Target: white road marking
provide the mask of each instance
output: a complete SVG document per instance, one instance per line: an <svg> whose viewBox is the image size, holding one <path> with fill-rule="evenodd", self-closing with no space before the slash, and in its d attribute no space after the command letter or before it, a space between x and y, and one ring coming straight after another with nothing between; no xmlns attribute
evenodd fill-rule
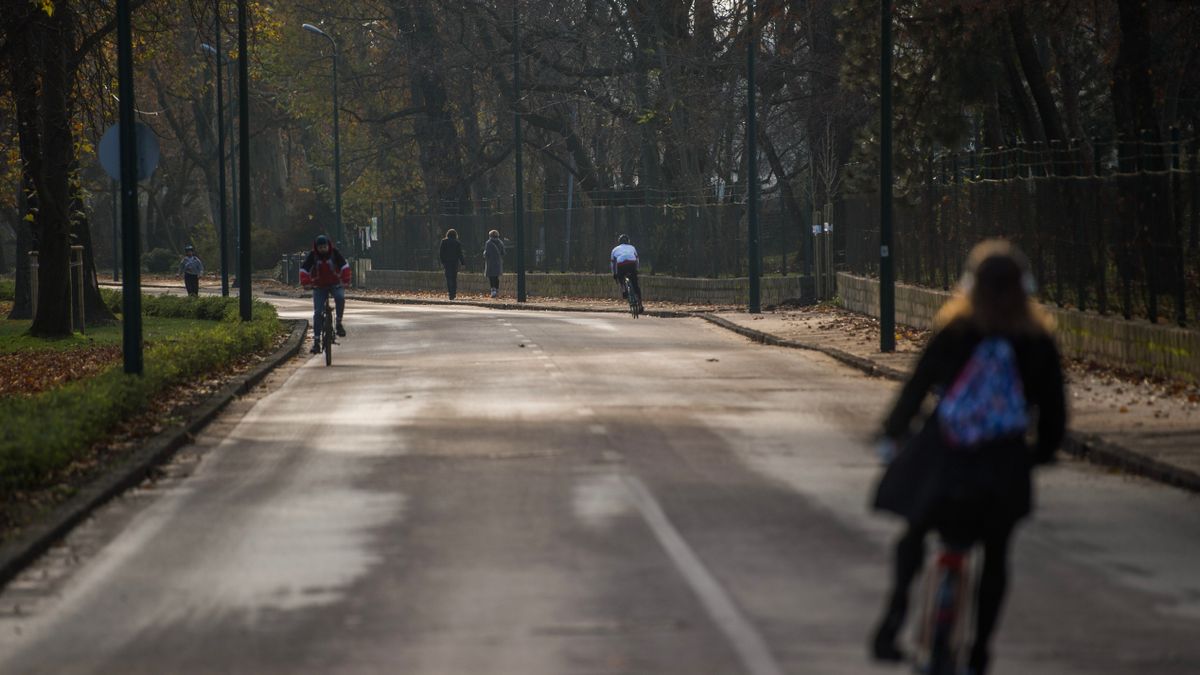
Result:
<svg viewBox="0 0 1200 675"><path fill-rule="evenodd" d="M782 675L782 670L771 653L764 639L671 523L654 497L638 478L625 474L622 478L634 504L666 552L699 599L711 618L731 644L750 675Z"/></svg>
<svg viewBox="0 0 1200 675"><path fill-rule="evenodd" d="M600 424L592 424L594 425L589 425L588 429L590 433L598 435L604 435L608 432L605 426Z"/></svg>
<svg viewBox="0 0 1200 675"><path fill-rule="evenodd" d="M585 407L584 408L580 408L576 411L578 415L583 416L591 416L595 414L593 409Z"/></svg>

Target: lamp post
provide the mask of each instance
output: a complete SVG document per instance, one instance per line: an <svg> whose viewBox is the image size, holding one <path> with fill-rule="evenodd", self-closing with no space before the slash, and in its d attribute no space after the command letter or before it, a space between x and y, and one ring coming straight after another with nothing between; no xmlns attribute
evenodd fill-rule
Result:
<svg viewBox="0 0 1200 675"><path fill-rule="evenodd" d="M232 227L234 238L233 252L241 252L240 231L239 187L238 168L238 146L234 122L234 111L238 106L234 81L235 77L232 71L236 59L232 59L227 55L221 54L218 62L224 64L228 89L227 103L224 107L225 113L225 127L230 135L228 160L230 167L230 183L233 187L230 196L230 216L229 223ZM200 48L208 54L216 56L220 50L204 42ZM232 287L237 288L237 258L233 262L235 273ZM227 260L229 248L228 242L222 244ZM223 295L226 282L223 277ZM221 155L221 161L225 162L225 155Z"/></svg>
<svg viewBox="0 0 1200 675"><path fill-rule="evenodd" d="M880 145L880 344L880 352L892 353L895 349L894 261L892 256L893 234L893 207L892 88L892 0L881 0L881 122Z"/></svg>
<svg viewBox="0 0 1200 675"><path fill-rule="evenodd" d="M341 184L340 177L340 148L338 102L338 80L337 73L338 51L336 41L328 34L313 24L304 23L302 27L307 31L328 39L333 49L333 125L334 147L334 176L336 235L336 242L340 247L343 237Z"/></svg>
<svg viewBox="0 0 1200 675"><path fill-rule="evenodd" d="M216 76L216 83L218 142L217 152L219 189L219 232L221 287L223 297L228 297L229 293L226 207L225 148L224 100L223 83L223 66L220 46L221 42L220 18L218 13L214 19L215 27L214 32L216 47L202 43L201 48L214 57Z"/></svg>
<svg viewBox="0 0 1200 675"><path fill-rule="evenodd" d="M123 225L124 281L122 298L123 310L123 343L124 373L142 375L144 370L140 277L140 236L137 205L137 180L138 166L135 118L131 16L132 11L129 0L117 0L117 15L119 114L119 139L121 210Z"/></svg>
<svg viewBox="0 0 1200 675"><path fill-rule="evenodd" d="M250 185L249 166L249 117L247 9L245 0L237 0L238 26L238 40L239 112L239 160L241 171L238 189L241 193L240 202L238 269L240 318L244 321L250 321L252 317L252 261Z"/></svg>
<svg viewBox="0 0 1200 675"><path fill-rule="evenodd" d="M758 217L759 185L757 147L756 92L756 70L755 61L757 46L757 35L755 25L755 8L753 0L747 4L747 28L748 34L747 57L747 91L746 154L747 176L747 198L749 290L748 313L761 313L760 290L761 258L759 248L759 221Z"/></svg>
<svg viewBox="0 0 1200 675"><path fill-rule="evenodd" d="M524 234L524 207L525 203L523 169L521 114L520 109L520 56L519 11L518 3L513 2L513 100L515 179L514 210L514 227L516 231L517 247L516 263L517 271L517 302L522 303L527 301L524 253L525 249Z"/></svg>

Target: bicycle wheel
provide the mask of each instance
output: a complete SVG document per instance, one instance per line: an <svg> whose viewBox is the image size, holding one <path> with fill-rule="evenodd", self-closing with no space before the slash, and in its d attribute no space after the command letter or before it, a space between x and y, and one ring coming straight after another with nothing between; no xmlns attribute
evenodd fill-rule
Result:
<svg viewBox="0 0 1200 675"><path fill-rule="evenodd" d="M331 311L326 307L325 315L323 321L323 327L322 344L325 357L326 366L332 365L332 354L333 334L334 328Z"/></svg>
<svg viewBox="0 0 1200 675"><path fill-rule="evenodd" d="M965 560L968 550L942 552L934 569L934 585L927 626L928 634L928 663L923 672L933 675L957 675L963 650L965 634L963 623L968 619L968 573Z"/></svg>

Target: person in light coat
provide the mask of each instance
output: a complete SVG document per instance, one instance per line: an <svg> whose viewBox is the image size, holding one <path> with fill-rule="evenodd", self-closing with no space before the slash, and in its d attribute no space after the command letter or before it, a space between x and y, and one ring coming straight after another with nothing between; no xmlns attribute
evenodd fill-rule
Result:
<svg viewBox="0 0 1200 675"><path fill-rule="evenodd" d="M500 278L503 272L503 257L505 253L505 247L497 230L491 230L484 248L485 267L484 274L488 278L490 286L490 296L494 298L498 297Z"/></svg>

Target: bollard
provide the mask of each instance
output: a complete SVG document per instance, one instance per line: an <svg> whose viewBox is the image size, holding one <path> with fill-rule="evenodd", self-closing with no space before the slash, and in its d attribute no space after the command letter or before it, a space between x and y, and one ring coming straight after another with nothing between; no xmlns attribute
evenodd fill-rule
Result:
<svg viewBox="0 0 1200 675"><path fill-rule="evenodd" d="M30 251L29 254L31 276L30 281L31 318L36 320L38 304L39 274L39 266L38 251Z"/></svg>
<svg viewBox="0 0 1200 675"><path fill-rule="evenodd" d="M71 248L71 254L69 270L72 302L72 317L73 329L83 333L85 326L83 246L74 244Z"/></svg>

